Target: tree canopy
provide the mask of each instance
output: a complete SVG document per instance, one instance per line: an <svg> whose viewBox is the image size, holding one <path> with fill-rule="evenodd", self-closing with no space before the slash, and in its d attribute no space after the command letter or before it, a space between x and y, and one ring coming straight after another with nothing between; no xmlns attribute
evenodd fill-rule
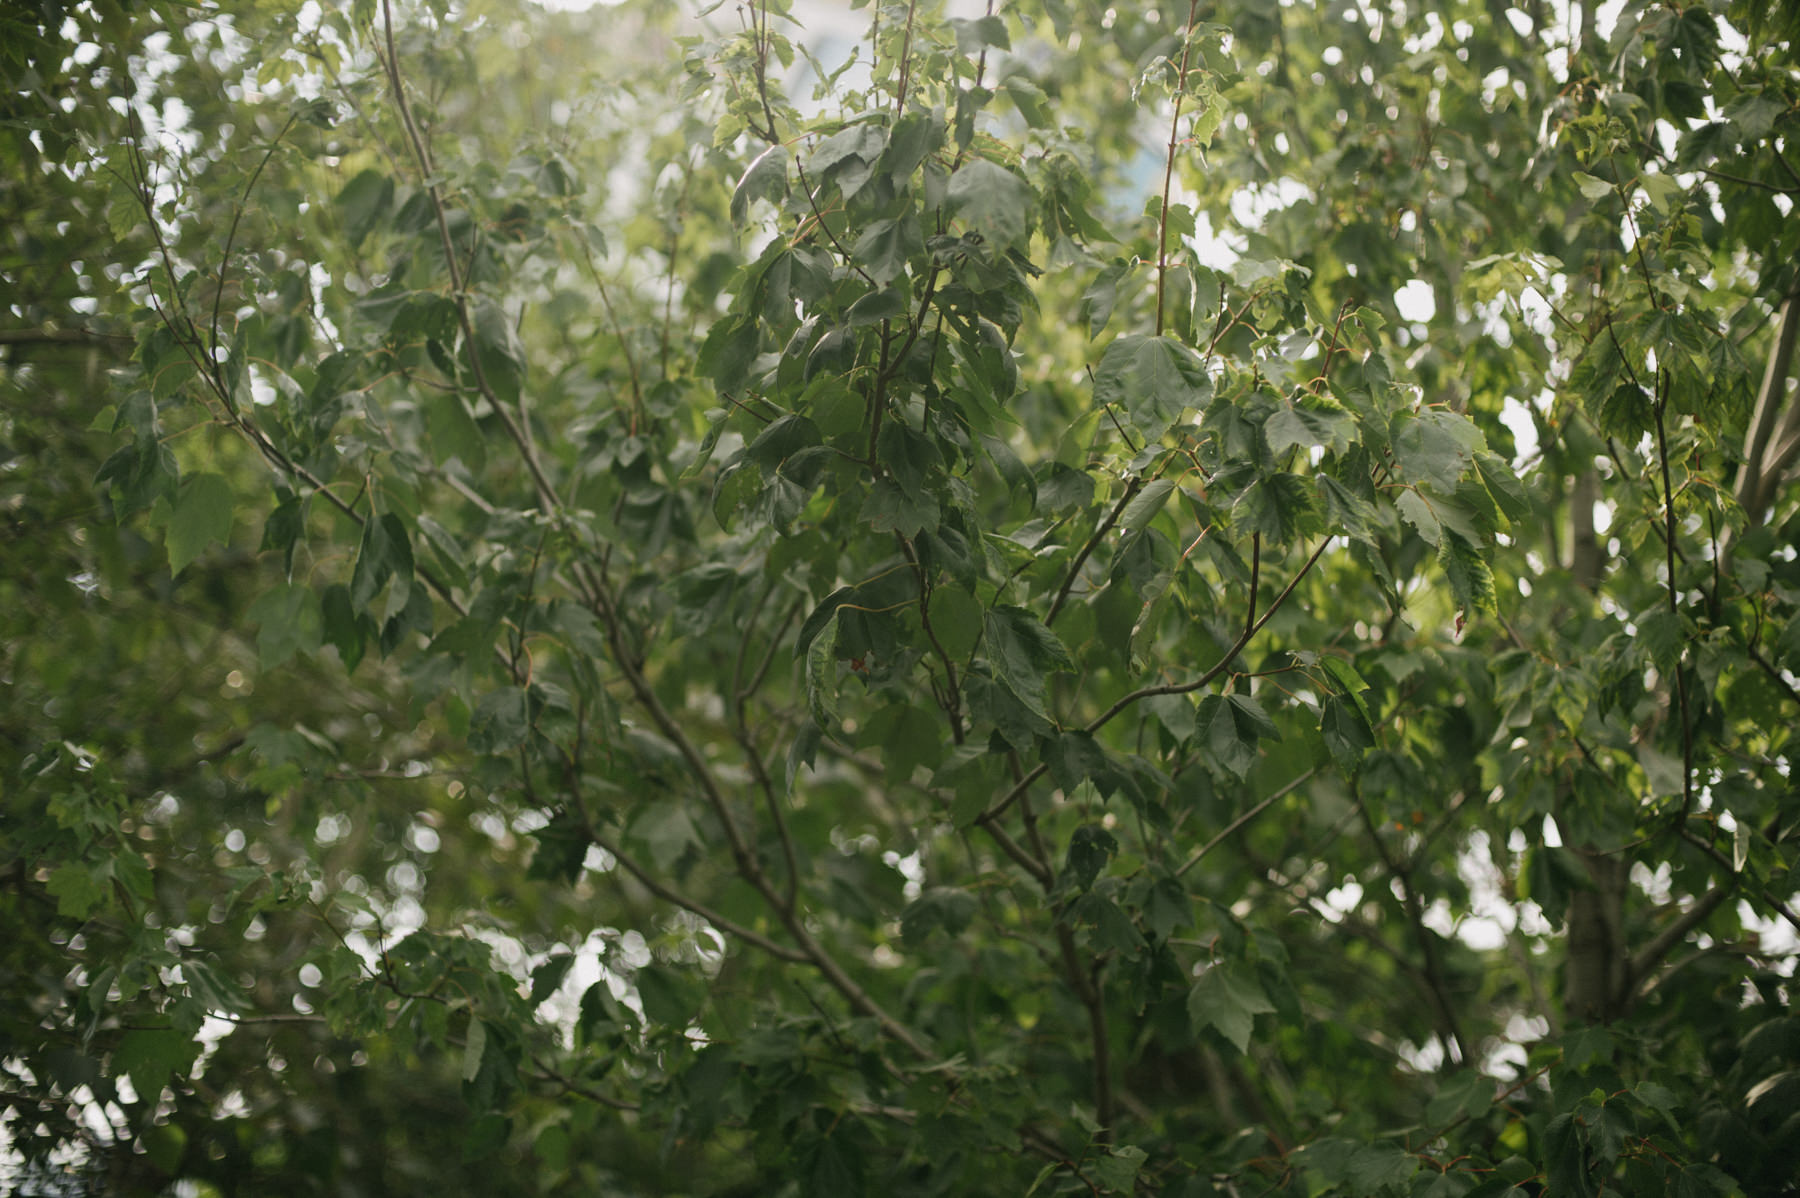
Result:
<svg viewBox="0 0 1800 1198"><path fill-rule="evenodd" d="M1738 0L1572 5L1537 0L940 4L627 1L577 12L489 0L197 5L161 0L7 1L0 39L0 1183L21 1194L543 1194L1748 1195L1792 1193L1800 1120L1795 729L1800 726L1800 219L1800 8Z"/></svg>

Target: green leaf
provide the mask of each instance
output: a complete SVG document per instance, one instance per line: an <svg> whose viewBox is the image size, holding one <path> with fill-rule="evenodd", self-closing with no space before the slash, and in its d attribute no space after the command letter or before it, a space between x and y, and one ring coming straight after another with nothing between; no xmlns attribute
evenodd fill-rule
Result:
<svg viewBox="0 0 1800 1198"><path fill-rule="evenodd" d="M1396 498L1396 507L1402 517L1413 526L1426 543L1435 547L1439 546L1443 537L1443 530L1433 505L1422 492L1415 489L1407 489Z"/></svg>
<svg viewBox="0 0 1800 1198"><path fill-rule="evenodd" d="M512 320L498 303L484 297L472 303L475 356L481 367L483 380L501 402L516 403L519 399L526 370L526 355Z"/></svg>
<svg viewBox="0 0 1800 1198"><path fill-rule="evenodd" d="M1321 717L1321 733L1328 750L1341 765L1350 768L1376 743L1373 731L1365 710L1337 694L1326 698Z"/></svg>
<svg viewBox="0 0 1800 1198"><path fill-rule="evenodd" d="M535 1006L547 1001L561 986L575 962L576 958L572 953L562 952L551 956L533 970L529 1002Z"/></svg>
<svg viewBox="0 0 1800 1198"><path fill-rule="evenodd" d="M1547 1179L1553 1193L1578 1198L1588 1198L1595 1193L1590 1180L1585 1132L1581 1124L1572 1113L1564 1113L1553 1118L1546 1126L1544 1134L1547 1160Z"/></svg>
<svg viewBox="0 0 1800 1198"><path fill-rule="evenodd" d="M1261 478L1241 494L1233 512L1234 518L1245 531L1259 533L1268 544L1280 546L1291 543L1317 530L1321 524L1313 487L1301 476L1286 472L1276 472Z"/></svg>
<svg viewBox="0 0 1800 1198"><path fill-rule="evenodd" d="M840 627L835 606L830 614L812 636L804 652L808 704L815 726L829 730L835 726L837 717L838 678L837 645Z"/></svg>
<svg viewBox="0 0 1800 1198"><path fill-rule="evenodd" d="M1474 460L1480 477L1501 510L1510 520L1519 521L1528 518L1532 511L1530 498L1523 484L1509 465L1493 453L1484 451L1474 454Z"/></svg>
<svg viewBox="0 0 1800 1198"><path fill-rule="evenodd" d="M1065 874L1075 888L1085 890L1092 885L1095 879L1119 849L1118 840L1108 831L1098 824L1085 824L1076 828L1071 836L1065 860Z"/></svg>
<svg viewBox="0 0 1800 1198"><path fill-rule="evenodd" d="M1427 1107L1426 1120L1431 1125L1442 1125L1459 1118L1479 1118L1493 1105L1496 1088L1492 1079L1472 1069L1463 1069L1441 1082Z"/></svg>
<svg viewBox="0 0 1800 1198"><path fill-rule="evenodd" d="M1118 524L1121 530L1127 533L1141 531L1159 513L1176 487L1174 481L1164 478L1159 478L1151 481L1129 502L1121 514Z"/></svg>
<svg viewBox="0 0 1800 1198"><path fill-rule="evenodd" d="M1119 1146L1112 1149L1092 1163L1091 1170L1095 1178L1106 1188L1122 1194L1136 1193L1136 1178L1149 1155L1142 1149L1134 1146Z"/></svg>
<svg viewBox="0 0 1800 1198"><path fill-rule="evenodd" d="M976 54L991 47L1003 50L1011 49L1011 44L1004 20L997 16L987 16L982 18L968 19L950 18L949 23L955 33L959 53Z"/></svg>
<svg viewBox="0 0 1800 1198"><path fill-rule="evenodd" d="M391 211L396 188L391 177L371 167L356 174L340 191L336 199L352 246L358 246Z"/></svg>
<svg viewBox="0 0 1800 1198"><path fill-rule="evenodd" d="M1636 641L1659 671L1670 675L1679 661L1689 638L1688 623L1680 615L1660 606L1638 618Z"/></svg>
<svg viewBox="0 0 1800 1198"><path fill-rule="evenodd" d="M902 940L910 947L916 947L924 942L932 932L942 930L947 936L956 937L969 926L979 909L979 903L974 896L960 889L944 887L931 887L926 890L901 913Z"/></svg>
<svg viewBox="0 0 1800 1198"><path fill-rule="evenodd" d="M406 526L396 514L386 513L377 518L370 518L364 524L349 592L351 607L358 611L366 610L389 579L396 579L398 584L410 586L414 569L414 560Z"/></svg>
<svg viewBox="0 0 1800 1198"><path fill-rule="evenodd" d="M1076 666L1059 639L1031 612L1017 606L999 605L986 612L984 624L987 653L995 676L1031 711L1040 716L1045 715L1044 675L1052 671L1073 671Z"/></svg>
<svg viewBox="0 0 1800 1198"><path fill-rule="evenodd" d="M488 1037L486 1023L478 1018L471 1018L466 1033L460 1072L463 1082L473 1082L479 1074L486 1051Z"/></svg>
<svg viewBox="0 0 1800 1198"><path fill-rule="evenodd" d="M1321 448L1332 454L1344 452L1351 445L1356 425L1350 414L1335 406L1315 399L1309 399L1298 403L1289 403L1277 408L1263 426L1272 453L1279 455L1290 448L1299 447L1304 449Z"/></svg>
<svg viewBox="0 0 1800 1198"><path fill-rule="evenodd" d="M1446 529L1438 546L1438 560L1448 579L1458 606L1469 615L1498 612L1497 592L1491 568L1481 551L1458 533Z"/></svg>
<svg viewBox="0 0 1800 1198"><path fill-rule="evenodd" d="M452 393L428 395L424 401L427 429L431 441L433 460L439 464L458 458L470 471L481 472L486 461L485 441L478 425L470 414L462 397Z"/></svg>
<svg viewBox="0 0 1800 1198"><path fill-rule="evenodd" d="M110 878L110 869L105 866L95 867L81 861L67 861L53 870L45 884L47 892L57 899L57 915L84 921L91 911L105 899Z"/></svg>
<svg viewBox="0 0 1800 1198"><path fill-rule="evenodd" d="M511 1134L513 1124L511 1119L497 1112L490 1111L473 1120L464 1134L461 1147L461 1161L467 1164L488 1158L504 1147Z"/></svg>
<svg viewBox="0 0 1800 1198"><path fill-rule="evenodd" d="M1258 758L1258 744L1263 739L1281 740L1278 728L1257 703L1248 695L1233 694L1226 696L1210 695L1201 701L1196 716L1196 731L1201 743L1220 766L1240 777L1246 777Z"/></svg>
<svg viewBox="0 0 1800 1198"><path fill-rule="evenodd" d="M322 640L336 648L347 672L353 672L363 656L366 648L366 635L373 622L353 606L348 587L342 584L335 584L325 590L320 602Z"/></svg>
<svg viewBox="0 0 1800 1198"><path fill-rule="evenodd" d="M1204 409L1212 396L1212 382L1198 356L1191 349L1170 338L1131 334L1114 339L1103 355L1094 375L1095 402L1125 414L1125 418L1147 440L1159 439L1185 411Z"/></svg>
<svg viewBox="0 0 1800 1198"><path fill-rule="evenodd" d="M166 532L166 546L171 573L178 574L211 542L228 543L232 525L234 500L230 485L223 476L215 473L202 473L185 480L177 493Z"/></svg>
<svg viewBox="0 0 1800 1198"><path fill-rule="evenodd" d="M895 704L883 709L870 719L864 730L864 742L879 746L884 769L889 777L899 782L909 781L918 767L934 768L944 752L944 723L941 715L919 706Z"/></svg>
<svg viewBox="0 0 1800 1198"><path fill-rule="evenodd" d="M878 285L885 286L904 273L909 259L924 250L924 238L916 215L910 210L898 217L882 218L872 222L864 229L852 248L852 256Z"/></svg>
<svg viewBox="0 0 1800 1198"><path fill-rule="evenodd" d="M1576 182L1582 195L1590 201L1598 201L1611 194L1614 189L1613 184L1589 174L1577 171L1573 173L1573 178Z"/></svg>
<svg viewBox="0 0 1800 1198"><path fill-rule="evenodd" d="M257 639L258 659L263 669L270 669L285 662L297 652L313 653L321 647L325 632L323 616L318 599L310 587L297 583L283 583L262 594L249 608L248 617L260 625Z"/></svg>
<svg viewBox="0 0 1800 1198"><path fill-rule="evenodd" d="M836 183L846 201L853 198L868 181L887 144L886 130L866 122L851 125L822 142L813 152L808 162L808 172L819 181Z"/></svg>
<svg viewBox="0 0 1800 1198"><path fill-rule="evenodd" d="M1325 1137L1309 1144L1293 1155L1294 1162L1317 1180L1313 1185L1347 1195L1365 1198L1394 1193L1419 1172L1419 1159L1398 1146L1388 1143L1361 1143L1338 1137Z"/></svg>
<svg viewBox="0 0 1800 1198"><path fill-rule="evenodd" d="M1402 412L1395 417L1390 432L1402 479L1412 483L1428 483L1446 494L1452 493L1476 454L1485 449L1485 441L1479 430L1462 415L1438 409L1428 409L1415 414Z"/></svg>
<svg viewBox="0 0 1800 1198"><path fill-rule="evenodd" d="M476 705L470 725L469 742L471 750L484 755L496 755L510 752L523 743L529 732L528 700L525 690L509 686L484 694Z"/></svg>
<svg viewBox="0 0 1800 1198"><path fill-rule="evenodd" d="M1242 1052L1246 1052L1254 1026L1254 1015L1276 1011L1261 984L1250 970L1239 964L1228 962L1207 967L1188 994L1187 1009L1190 1021L1195 1030L1211 1027Z"/></svg>
<svg viewBox="0 0 1800 1198"><path fill-rule="evenodd" d="M896 533L909 539L917 537L921 531L936 529L942 516L934 493L921 491L909 495L892 481L884 478L878 481L865 498L860 516L877 533Z"/></svg>
<svg viewBox="0 0 1800 1198"><path fill-rule="evenodd" d="M962 220L989 242L1000 248L1010 247L1025 240L1035 200L1031 187L1017 175L998 164L976 157L963 164L951 175L947 195L948 205L952 215Z"/></svg>
<svg viewBox="0 0 1800 1198"><path fill-rule="evenodd" d="M647 1019L656 1024L685 1028L691 1022L704 997L698 985L685 972L653 962L636 972L634 980Z"/></svg>
<svg viewBox="0 0 1800 1198"><path fill-rule="evenodd" d="M746 169L732 195L729 206L730 220L734 226L744 226L750 207L756 200L767 200L778 206L787 195L790 154L784 145L777 144L771 146L758 155Z"/></svg>
<svg viewBox="0 0 1800 1198"><path fill-rule="evenodd" d="M704 846L702 835L682 803L671 800L653 804L645 808L631 824L630 834L647 848L651 859L661 871L671 871L690 849Z"/></svg>
<svg viewBox="0 0 1800 1198"><path fill-rule="evenodd" d="M933 633L944 650L955 661L961 662L973 651L983 629L984 612L978 601L966 591L954 586L939 586L933 590L927 606Z"/></svg>
<svg viewBox="0 0 1800 1198"><path fill-rule="evenodd" d="M891 287L882 290L872 291L859 298L846 312L845 321L849 327L855 328L904 317L909 314L908 296L903 288Z"/></svg>
<svg viewBox="0 0 1800 1198"><path fill-rule="evenodd" d="M1350 490L1345 485L1329 475L1319 474L1316 478L1326 517L1332 529L1372 547L1379 545L1372 530L1376 517L1373 504Z"/></svg>
<svg viewBox="0 0 1800 1198"><path fill-rule="evenodd" d="M201 1046L191 1035L174 1028L140 1028L124 1032L113 1052L111 1065L113 1072L128 1075L141 1100L153 1104L175 1075L185 1076L198 1056Z"/></svg>

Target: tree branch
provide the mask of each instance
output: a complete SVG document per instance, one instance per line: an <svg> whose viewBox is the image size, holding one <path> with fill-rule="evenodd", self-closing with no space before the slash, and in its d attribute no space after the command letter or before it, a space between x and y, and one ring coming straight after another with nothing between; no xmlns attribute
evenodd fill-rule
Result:
<svg viewBox="0 0 1800 1198"><path fill-rule="evenodd" d="M1769 352L1744 445L1743 457L1733 494L1754 526L1760 522L1767 495L1772 486L1765 462L1766 450L1786 402L1786 384L1800 333L1800 286L1785 295L1779 310L1777 334Z"/></svg>

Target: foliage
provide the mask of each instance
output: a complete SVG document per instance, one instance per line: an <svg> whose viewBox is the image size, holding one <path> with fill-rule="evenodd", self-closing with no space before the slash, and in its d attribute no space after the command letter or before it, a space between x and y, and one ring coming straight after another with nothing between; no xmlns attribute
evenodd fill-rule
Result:
<svg viewBox="0 0 1800 1198"><path fill-rule="evenodd" d="M492 1186L565 1193L1758 1194L1788 1192L1799 1116L1791 766L1800 668L1800 409L1791 380L1800 301L1795 11L1736 0L1625 5L1610 25L1552 5L1031 4L949 19L920 4L873 0L848 65L819 60L782 0L690 17L650 0L575 15L493 3L189 6L106 2L5 8L3 470L0 1080L11 1184L22 1193L403 1194Z"/></svg>

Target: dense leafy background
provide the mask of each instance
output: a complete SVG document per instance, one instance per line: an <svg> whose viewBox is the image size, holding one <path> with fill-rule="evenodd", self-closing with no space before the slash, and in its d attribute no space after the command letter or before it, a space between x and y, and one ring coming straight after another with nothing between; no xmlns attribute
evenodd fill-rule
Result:
<svg viewBox="0 0 1800 1198"><path fill-rule="evenodd" d="M1800 409L1790 377L1800 316L1800 14L1746 0L1612 6L1604 18L1551 3L1022 5L967 11L873 0L819 39L777 0L693 12L645 0L574 14L499 3L186 5L6 3L0 131L0 626L0 1179L19 1193L404 1194L499 1188L557 1193L1765 1194L1790 1192L1800 1125L1792 749L1800 701Z"/></svg>

